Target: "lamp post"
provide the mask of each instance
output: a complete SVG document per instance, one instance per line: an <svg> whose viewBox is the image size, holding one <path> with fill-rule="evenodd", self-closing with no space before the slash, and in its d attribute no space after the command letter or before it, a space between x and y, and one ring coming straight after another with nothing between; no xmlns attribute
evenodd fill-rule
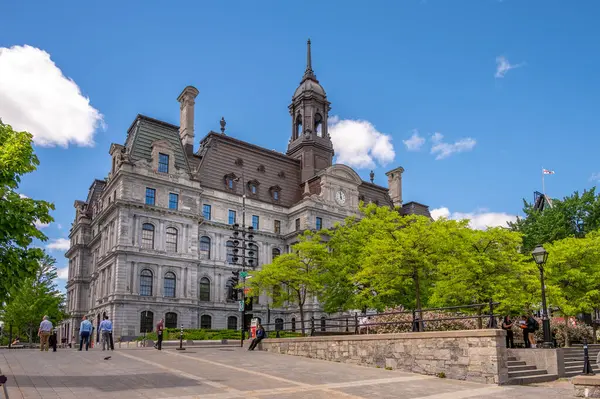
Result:
<svg viewBox="0 0 600 399"><path fill-rule="evenodd" d="M546 298L544 276L544 266L546 262L548 257L548 253L542 245L537 245L532 252L532 256L538 267L540 271L541 288L542 298L542 314L543 334L544 338L543 347L546 348L552 348L553 344L551 335L550 322L548 314Z"/></svg>
<svg viewBox="0 0 600 399"><path fill-rule="evenodd" d="M239 302L239 309L241 313L241 337L240 346L243 347L245 331L245 318L246 314L245 293L245 282L247 274L245 267L255 268L255 253L253 247L250 245L254 243L254 231L253 226L246 227L245 223L246 197L246 191L244 175L242 170L241 184L242 182L242 226L234 222L233 229L233 234L230 238L232 239L233 247L231 261L232 265L241 265L243 269L232 272L237 279L241 278L244 285L241 290L241 299ZM241 178L237 178L233 181L239 182Z"/></svg>

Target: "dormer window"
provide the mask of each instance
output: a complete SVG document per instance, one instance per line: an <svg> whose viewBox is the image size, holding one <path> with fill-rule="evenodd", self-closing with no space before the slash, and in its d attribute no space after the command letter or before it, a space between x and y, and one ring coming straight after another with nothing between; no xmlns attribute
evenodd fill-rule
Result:
<svg viewBox="0 0 600 399"><path fill-rule="evenodd" d="M254 195L258 195L258 187L260 183L256 180L252 180L248 182L247 187L249 194Z"/></svg>
<svg viewBox="0 0 600 399"><path fill-rule="evenodd" d="M169 171L169 155L161 153L159 153L158 170L158 172L163 173L168 173Z"/></svg>
<svg viewBox="0 0 600 399"><path fill-rule="evenodd" d="M276 186L273 186L269 189L271 196L274 201L279 201L281 192L281 186L280 188L277 184Z"/></svg>
<svg viewBox="0 0 600 399"><path fill-rule="evenodd" d="M227 189L231 190L235 190L235 183L237 178L235 174L231 173L229 174L224 176L224 182Z"/></svg>

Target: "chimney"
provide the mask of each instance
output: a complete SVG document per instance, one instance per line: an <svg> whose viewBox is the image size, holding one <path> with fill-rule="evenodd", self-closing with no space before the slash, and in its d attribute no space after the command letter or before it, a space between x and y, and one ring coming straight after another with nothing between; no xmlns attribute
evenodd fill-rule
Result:
<svg viewBox="0 0 600 399"><path fill-rule="evenodd" d="M395 207L402 207L402 174L404 170L401 166L386 173L386 175L388 178L388 192L391 199Z"/></svg>
<svg viewBox="0 0 600 399"><path fill-rule="evenodd" d="M193 86L187 86L178 97L177 100L180 104L180 139L186 153L189 154L193 154L194 144L194 111L195 99L200 92Z"/></svg>

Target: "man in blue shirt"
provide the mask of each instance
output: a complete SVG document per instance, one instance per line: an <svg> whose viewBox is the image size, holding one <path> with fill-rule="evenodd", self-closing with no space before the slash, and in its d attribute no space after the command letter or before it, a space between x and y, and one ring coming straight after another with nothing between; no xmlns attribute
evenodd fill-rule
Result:
<svg viewBox="0 0 600 399"><path fill-rule="evenodd" d="M80 342L79 351L82 351L82 346L85 339L86 347L86 351L88 351L90 341L90 337L92 332L93 327L91 323L91 322L88 321L86 316L84 316L80 325Z"/></svg>
<svg viewBox="0 0 600 399"><path fill-rule="evenodd" d="M107 315L105 315L103 320L100 324L99 328L101 333L102 339L102 350L109 349L113 349L110 344L111 342L112 327L112 323L109 319Z"/></svg>
<svg viewBox="0 0 600 399"><path fill-rule="evenodd" d="M43 316L43 319L41 323L38 331L38 335L40 338L40 351L48 351L49 347L49 338L51 334L53 327L52 323L48 320L48 316Z"/></svg>

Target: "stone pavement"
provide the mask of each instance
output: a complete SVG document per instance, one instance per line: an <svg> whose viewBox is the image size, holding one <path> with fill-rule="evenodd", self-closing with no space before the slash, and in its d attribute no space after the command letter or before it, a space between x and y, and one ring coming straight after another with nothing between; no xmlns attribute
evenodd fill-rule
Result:
<svg viewBox="0 0 600 399"><path fill-rule="evenodd" d="M85 352L63 349L55 353L30 350L0 351L0 370L9 378L8 387L10 399L23 398L109 398L216 399L243 398L248 399L335 398L402 398L413 399L512 398L519 397L553 399L572 397L573 388L568 384L545 387L503 387L471 383L414 374L255 351L249 352L240 348L226 347L222 348L189 348L185 351L144 349L119 350L112 352L105 352L95 349Z"/></svg>

